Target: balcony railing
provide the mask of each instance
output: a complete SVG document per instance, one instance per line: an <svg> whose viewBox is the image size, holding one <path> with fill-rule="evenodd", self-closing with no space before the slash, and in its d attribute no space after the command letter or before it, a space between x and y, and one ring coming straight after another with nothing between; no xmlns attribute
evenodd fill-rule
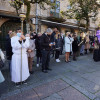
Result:
<svg viewBox="0 0 100 100"><path fill-rule="evenodd" d="M60 13L55 12L51 11L50 12L50 16L49 17L61 18Z"/></svg>

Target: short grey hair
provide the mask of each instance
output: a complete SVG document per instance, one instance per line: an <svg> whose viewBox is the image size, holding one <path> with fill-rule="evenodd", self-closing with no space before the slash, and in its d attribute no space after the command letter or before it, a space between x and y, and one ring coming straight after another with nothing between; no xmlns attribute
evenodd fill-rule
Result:
<svg viewBox="0 0 100 100"><path fill-rule="evenodd" d="M49 27L46 31L46 33L52 33L54 31L50 28Z"/></svg>

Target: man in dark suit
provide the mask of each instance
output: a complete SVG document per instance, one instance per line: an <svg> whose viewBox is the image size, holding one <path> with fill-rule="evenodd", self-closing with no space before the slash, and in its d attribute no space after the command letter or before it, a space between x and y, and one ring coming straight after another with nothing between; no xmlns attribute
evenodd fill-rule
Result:
<svg viewBox="0 0 100 100"><path fill-rule="evenodd" d="M50 58L50 54L51 46L55 45L51 42L51 41L50 37L52 33L52 29L50 28L48 28L45 33L41 36L41 42L42 56L42 72L47 73L49 72L46 70L51 70L49 67Z"/></svg>

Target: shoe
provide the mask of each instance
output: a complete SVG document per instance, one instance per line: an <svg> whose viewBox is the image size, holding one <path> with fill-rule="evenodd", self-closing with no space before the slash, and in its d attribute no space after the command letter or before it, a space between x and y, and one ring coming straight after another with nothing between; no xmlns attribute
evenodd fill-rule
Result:
<svg viewBox="0 0 100 100"><path fill-rule="evenodd" d="M27 85L27 83L28 82L24 81L21 83Z"/></svg>
<svg viewBox="0 0 100 100"><path fill-rule="evenodd" d="M73 61L78 61L75 59L73 59Z"/></svg>
<svg viewBox="0 0 100 100"><path fill-rule="evenodd" d="M42 70L43 73L48 73L48 71L46 70Z"/></svg>
<svg viewBox="0 0 100 100"><path fill-rule="evenodd" d="M81 56L83 56L83 53L80 53Z"/></svg>
<svg viewBox="0 0 100 100"><path fill-rule="evenodd" d="M60 62L60 60L58 59L56 59L56 62Z"/></svg>
<svg viewBox="0 0 100 100"><path fill-rule="evenodd" d="M66 63L70 63L69 62L65 60Z"/></svg>
<svg viewBox="0 0 100 100"><path fill-rule="evenodd" d="M47 68L47 70L51 71L53 69Z"/></svg>
<svg viewBox="0 0 100 100"><path fill-rule="evenodd" d="M67 62L72 62L70 60Z"/></svg>
<svg viewBox="0 0 100 100"><path fill-rule="evenodd" d="M35 72L33 71L29 71L30 74L33 74Z"/></svg>
<svg viewBox="0 0 100 100"><path fill-rule="evenodd" d="M19 83L15 83L16 87L20 87L21 83L17 82Z"/></svg>
<svg viewBox="0 0 100 100"><path fill-rule="evenodd" d="M37 64L37 67L39 67L39 64Z"/></svg>

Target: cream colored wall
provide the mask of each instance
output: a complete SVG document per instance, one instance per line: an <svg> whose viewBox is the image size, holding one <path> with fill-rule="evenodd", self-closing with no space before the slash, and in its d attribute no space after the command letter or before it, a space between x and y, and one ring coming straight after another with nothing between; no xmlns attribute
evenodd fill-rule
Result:
<svg viewBox="0 0 100 100"><path fill-rule="evenodd" d="M64 33L66 33L64 32L68 29L66 28L61 27L61 32Z"/></svg>
<svg viewBox="0 0 100 100"><path fill-rule="evenodd" d="M10 6L9 1L11 0L0 0L0 10L12 12L16 12L14 8ZM40 7L38 4L38 15L41 16L46 17L50 16L50 9L48 5L46 5L44 6L48 9L46 10L40 9ZM66 11L67 9L67 7L69 4L68 0L60 0L60 11ZM31 6L31 15L35 15L36 7L35 3L34 5L32 4L31 4L32 8ZM67 23L70 22L68 23L72 23L76 24L78 22L75 20L71 19L67 19L65 18ZM97 27L99 23L99 21L100 19L97 20L96 23L92 23L92 20L90 24L91 26L92 27ZM100 18L100 14L99 12L98 18L99 18Z"/></svg>
<svg viewBox="0 0 100 100"><path fill-rule="evenodd" d="M41 33L44 33L48 27L45 25L41 25Z"/></svg>
<svg viewBox="0 0 100 100"><path fill-rule="evenodd" d="M9 0L0 0L0 10L13 12L16 10L14 8L10 6L9 2L11 1Z"/></svg>

